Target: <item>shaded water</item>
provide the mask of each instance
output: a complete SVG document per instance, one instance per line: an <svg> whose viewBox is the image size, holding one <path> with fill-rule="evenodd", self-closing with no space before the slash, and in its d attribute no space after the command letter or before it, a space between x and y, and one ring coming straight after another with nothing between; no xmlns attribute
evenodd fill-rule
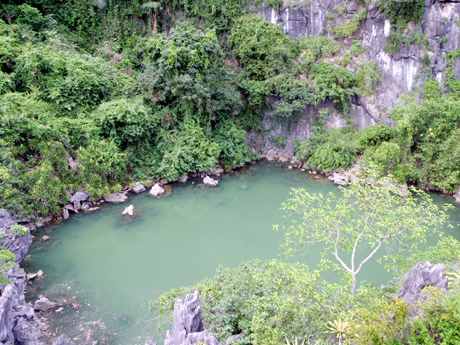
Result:
<svg viewBox="0 0 460 345"><path fill-rule="evenodd" d="M104 205L101 210L91 214L75 214L66 222L46 227L37 234L38 239L46 233L52 240L43 244L36 240L29 251L30 257L24 263L26 271L35 272L41 269L45 274L45 279L27 286L27 300L34 302L41 293L53 299L78 297L73 302L82 306L75 309L70 305L65 306L63 312L52 318L51 333L64 334L74 339L74 344L104 344L125 345L144 344L147 337L158 338L154 333L154 314L148 311L148 302L171 288L192 285L206 277L213 276L218 265L235 267L242 261L277 258L281 251L278 247L284 240L282 232L274 232L271 225L283 222L283 212L279 210L281 202L286 200L292 187L302 187L313 193L338 193L338 188L325 178L315 176L296 170L290 171L286 164L262 162L219 177L220 183L218 188L205 187L198 179L184 184L172 184L172 193L154 199L146 193L130 196L126 203L115 205ZM374 260L365 266L360 277L378 285L386 282L391 278ZM298 259L308 263L313 269L319 260L320 246L310 248L306 255ZM139 216L129 223L120 219L122 211L130 203L138 208ZM434 194L436 203L453 202L453 198L443 198ZM452 212L454 219L459 217L458 209ZM454 232L459 239L459 229L455 227Z"/></svg>

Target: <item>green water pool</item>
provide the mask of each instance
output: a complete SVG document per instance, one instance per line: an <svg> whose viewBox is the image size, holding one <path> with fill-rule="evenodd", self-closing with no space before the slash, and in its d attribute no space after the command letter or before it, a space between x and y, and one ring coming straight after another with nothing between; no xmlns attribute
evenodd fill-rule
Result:
<svg viewBox="0 0 460 345"><path fill-rule="evenodd" d="M64 334L74 339L75 344L143 345L148 337L161 340L154 330L156 316L148 310L148 302L171 288L191 285L204 278L213 276L218 265L236 267L240 262L255 259L283 258L279 245L283 240L283 233L272 231L272 225L283 221L283 212L279 210L281 203L287 199L291 188L303 187L311 192L339 193L339 188L326 179L297 170L289 170L287 165L274 162L260 162L219 177L220 181L218 188L204 186L200 180L191 180L184 184L170 184L172 192L155 199L146 193L130 196L127 202L115 205L104 204L99 211L89 214L72 214L68 221L40 229L23 265L28 273L44 270L45 278L27 286L26 300L33 302L42 294L52 299L78 298L79 309L67 304L62 313L56 313L50 319L50 336ZM364 267L361 277L377 285L387 282L392 277L374 260ZM312 247L305 256L293 259L307 263L314 268L319 260L320 247ZM122 212L130 204L136 206L139 213L136 219L129 222L120 217ZM454 202L451 197L433 194L436 203ZM456 225L448 232L460 238L460 228ZM458 206L451 214L451 221L456 221L460 214ZM52 239L44 244L37 240L46 234Z"/></svg>

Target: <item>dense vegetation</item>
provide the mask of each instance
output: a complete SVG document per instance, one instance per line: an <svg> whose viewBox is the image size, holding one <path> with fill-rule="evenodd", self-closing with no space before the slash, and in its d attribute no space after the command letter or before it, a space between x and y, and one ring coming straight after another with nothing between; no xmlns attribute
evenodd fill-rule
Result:
<svg viewBox="0 0 460 345"><path fill-rule="evenodd" d="M322 123L334 112L348 116L352 98L371 95L381 75L374 63L358 57L365 52L360 41L350 39L368 15L368 0L358 0L358 12L348 15L345 6L338 5L328 14L327 35L290 40L279 27L254 15L261 0L173 0L155 1L133 0L29 0L19 1L7 0L0 5L0 206L19 216L59 215L61 206L68 202L70 191L85 190L96 200L137 180L149 185L154 178L174 181L184 174L213 169L218 161L228 170L257 158L247 144L247 131L253 130L267 139L262 120L266 115L274 126L281 125L289 129L304 113L306 105L316 107L313 130L308 141L296 144L296 156L309 168L330 172L352 165L358 157L362 166L374 169L376 179L383 176L422 187L453 191L460 182L459 82L451 70L460 51L448 54L447 88L442 90L434 79L426 82L422 103L408 98L390 113L395 127L379 124L359 132L350 124L342 129L326 129ZM408 306L391 296L399 286L376 288L364 283L355 290L356 279L345 273L338 284L324 281L324 269L334 267L323 260L318 270L312 271L304 265L273 261L263 262L242 263L236 270L220 268L217 275L192 287L172 290L151 305L166 317L174 300L198 288L203 300L203 314L207 327L223 342L229 335L242 333L239 344L272 344L302 341L322 343L334 338L359 344L453 344L459 341L459 276L452 280L452 288L446 296L429 289L420 316L408 320ZM425 0L384 0L377 5L390 21L392 28L385 51L393 56L403 44L426 46L426 38L413 32L403 34L409 21L420 22L424 11ZM405 258L396 254L387 262L394 275L400 277L418 260L442 262L458 272L459 242L447 236L434 247ZM1 274L13 263L11 252L0 250ZM265 5L278 10L287 3L278 0L265 0ZM444 217L431 209L428 224L435 224ZM287 6L305 9L310 1L290 1ZM15 236L22 236L28 231L19 225L10 229ZM407 239L422 241L427 229L415 228L422 231ZM331 220L329 210L323 211L317 222ZM352 239L356 238L356 223L346 228ZM291 235L303 241L301 234L292 229ZM268 138L282 146L284 138ZM429 56L425 55L423 64L430 65ZM351 242L340 244L347 251ZM379 232L377 237L392 236ZM382 224L391 224L383 217Z"/></svg>

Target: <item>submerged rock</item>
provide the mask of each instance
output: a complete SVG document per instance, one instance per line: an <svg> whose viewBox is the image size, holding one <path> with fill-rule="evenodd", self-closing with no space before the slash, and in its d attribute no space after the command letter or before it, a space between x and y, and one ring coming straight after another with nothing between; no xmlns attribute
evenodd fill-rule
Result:
<svg viewBox="0 0 460 345"><path fill-rule="evenodd" d="M165 342L164 345L196 345L200 343L207 345L219 345L219 343L215 337L209 334L204 330L201 315L201 309L198 289L195 293L187 295L184 302L181 300L177 300L174 306L172 333L167 331Z"/></svg>
<svg viewBox="0 0 460 345"><path fill-rule="evenodd" d="M203 179L203 183L206 185L210 186L214 186L214 187L218 185L219 181L213 179L208 176L207 176Z"/></svg>
<svg viewBox="0 0 460 345"><path fill-rule="evenodd" d="M51 237L44 235L46 236L43 236L40 240L41 242L45 242L51 239L49 238Z"/></svg>
<svg viewBox="0 0 460 345"><path fill-rule="evenodd" d="M49 301L50 300L45 297L41 297L40 299L35 302L34 306L34 310L37 311L45 311L56 308L62 306L62 304L57 302L53 302Z"/></svg>
<svg viewBox="0 0 460 345"><path fill-rule="evenodd" d="M151 339L148 339L145 344L146 345L157 345L157 343L152 341Z"/></svg>
<svg viewBox="0 0 460 345"><path fill-rule="evenodd" d="M52 345L73 345L72 341L64 336L65 335L61 335L53 341Z"/></svg>
<svg viewBox="0 0 460 345"><path fill-rule="evenodd" d="M88 209L83 212L85 213L90 213L96 211L100 209L100 207L92 207L88 208Z"/></svg>
<svg viewBox="0 0 460 345"><path fill-rule="evenodd" d="M125 194L121 193L113 193L111 194L105 198L106 203L107 202L116 203L120 203L126 201L128 198Z"/></svg>
<svg viewBox="0 0 460 345"><path fill-rule="evenodd" d="M143 186L140 182L136 182L134 188L132 188L132 191L137 194L144 192L146 190L145 186Z"/></svg>
<svg viewBox="0 0 460 345"><path fill-rule="evenodd" d="M155 197L160 195L164 193L165 191L157 182L151 189L149 193L151 195Z"/></svg>

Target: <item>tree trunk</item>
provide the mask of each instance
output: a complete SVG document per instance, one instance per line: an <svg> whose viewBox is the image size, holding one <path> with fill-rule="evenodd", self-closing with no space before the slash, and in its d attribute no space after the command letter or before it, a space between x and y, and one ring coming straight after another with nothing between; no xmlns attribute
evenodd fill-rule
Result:
<svg viewBox="0 0 460 345"><path fill-rule="evenodd" d="M355 291L356 285L356 276L354 275L352 275L352 282L350 290L350 295L353 295Z"/></svg>
<svg viewBox="0 0 460 345"><path fill-rule="evenodd" d="M153 32L156 33L157 31L157 21L158 11L155 7L153 15Z"/></svg>

